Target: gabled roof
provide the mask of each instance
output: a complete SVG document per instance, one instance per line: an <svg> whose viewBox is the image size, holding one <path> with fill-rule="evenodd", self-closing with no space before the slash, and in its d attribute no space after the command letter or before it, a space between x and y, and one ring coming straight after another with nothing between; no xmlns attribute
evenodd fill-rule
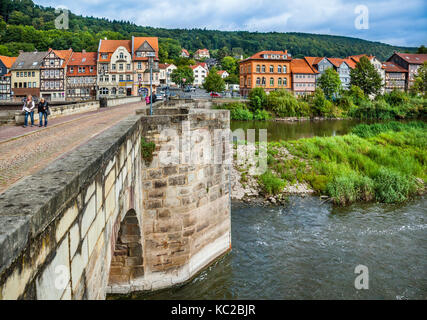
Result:
<svg viewBox="0 0 427 320"><path fill-rule="evenodd" d="M35 51L33 52L24 52L20 53L20 54L15 61L11 69L16 70L27 70L32 69L36 70L41 68L43 60L48 53L49 52L39 52Z"/></svg>
<svg viewBox="0 0 427 320"><path fill-rule="evenodd" d="M408 71L402 67L392 62L384 62L382 65L385 72L402 72L407 73Z"/></svg>
<svg viewBox="0 0 427 320"><path fill-rule="evenodd" d="M333 58L327 58L334 66L338 68L339 67L343 64L341 63L346 63L350 68L354 69L356 67L356 63L351 59Z"/></svg>
<svg viewBox="0 0 427 320"><path fill-rule="evenodd" d="M319 72L313 67L304 59L292 59L290 64L292 73L311 74L318 74Z"/></svg>
<svg viewBox="0 0 427 320"><path fill-rule="evenodd" d="M396 52L394 53L407 62L411 64L423 64L426 60L427 62L427 54L418 54L402 53L398 53ZM391 58L388 59L388 60L389 61Z"/></svg>
<svg viewBox="0 0 427 320"><path fill-rule="evenodd" d="M99 52L106 53L114 53L114 52L119 46L123 46L128 52L131 52L131 41L129 40L105 40L101 39L100 42L99 48Z"/></svg>
<svg viewBox="0 0 427 320"><path fill-rule="evenodd" d="M67 49L69 50L52 50L60 59L64 60L62 67L67 65L72 55L73 51L72 49Z"/></svg>
<svg viewBox="0 0 427 320"><path fill-rule="evenodd" d="M135 52L140 51L149 51L154 50L154 51L156 55L156 59L158 59L158 53L159 49L158 38L156 37L132 37L131 44L132 49L131 54L132 52L132 59L135 60L146 60L149 58L145 57L136 57L136 56Z"/></svg>
<svg viewBox="0 0 427 320"><path fill-rule="evenodd" d="M186 49L182 48L181 52L187 54L185 55L189 56L189 53Z"/></svg>
<svg viewBox="0 0 427 320"><path fill-rule="evenodd" d="M365 57L366 57L370 60L371 60L376 57L372 55L360 54L361 55L356 55L348 56L347 59L350 59L357 63L358 62L360 61L360 58Z"/></svg>
<svg viewBox="0 0 427 320"><path fill-rule="evenodd" d="M0 59L7 69L10 69L16 60L18 58L16 57L0 56Z"/></svg>
<svg viewBox="0 0 427 320"><path fill-rule="evenodd" d="M287 50L283 51L272 51L266 50L264 51L263 51L256 53L247 59L243 60L243 61L252 59L256 59L268 60L270 59L264 59L263 56L263 55L267 54L268 55L279 55L284 56L284 55L288 58L284 59L271 59L274 60L289 60L291 59L289 54L288 54Z"/></svg>
<svg viewBox="0 0 427 320"><path fill-rule="evenodd" d="M201 67L207 70L208 70L207 64L205 62L201 62L199 63L198 63L194 65L190 65L190 68L194 70L195 69L200 66Z"/></svg>
<svg viewBox="0 0 427 320"><path fill-rule="evenodd" d="M97 58L97 53L95 52L73 52L73 53L70 60L68 64L70 66L96 66Z"/></svg>
<svg viewBox="0 0 427 320"><path fill-rule="evenodd" d="M324 59L324 57L304 57L304 58L310 66L312 66L317 65L320 61Z"/></svg>
<svg viewBox="0 0 427 320"><path fill-rule="evenodd" d="M229 73L225 70L220 70L216 72L220 75L221 75L225 73Z"/></svg>
<svg viewBox="0 0 427 320"><path fill-rule="evenodd" d="M195 52L196 54L199 53L209 53L209 50L205 48L203 49L199 49Z"/></svg>

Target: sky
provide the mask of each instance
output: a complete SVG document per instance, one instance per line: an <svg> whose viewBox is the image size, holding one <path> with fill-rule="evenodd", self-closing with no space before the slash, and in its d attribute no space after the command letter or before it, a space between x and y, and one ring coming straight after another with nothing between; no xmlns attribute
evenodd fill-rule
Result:
<svg viewBox="0 0 427 320"><path fill-rule="evenodd" d="M109 19L126 20L144 26L171 28L202 28L227 31L251 31L268 32L272 31L283 32L300 32L348 36L386 43L393 45L418 47L423 44L427 46L427 0L367 0L363 1L345 0L165 0L34 0L37 4L54 7L62 6L68 8L71 12L85 16L104 17Z"/></svg>

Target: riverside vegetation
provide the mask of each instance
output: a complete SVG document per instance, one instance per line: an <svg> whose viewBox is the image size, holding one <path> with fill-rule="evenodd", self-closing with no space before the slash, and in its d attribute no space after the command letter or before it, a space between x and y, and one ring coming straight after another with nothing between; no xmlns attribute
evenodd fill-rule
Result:
<svg viewBox="0 0 427 320"><path fill-rule="evenodd" d="M335 204L344 205L358 201L374 201L386 203L398 203L406 200L413 195L424 192L427 175L427 123L418 121L403 123L393 121L386 123L367 125L363 124L354 127L351 133L343 136L306 138L295 141L268 142L268 170L260 176L251 177L260 193L275 203L277 198L282 199L288 186L299 184L305 184L318 194L328 196ZM240 175L240 183L245 187L249 180L247 167L236 165Z"/></svg>
<svg viewBox="0 0 427 320"><path fill-rule="evenodd" d="M325 118L351 118L367 120L372 119L384 120L421 118L426 116L427 99L422 96L414 94L413 95L399 91L394 91L382 95L378 95L372 100L368 98L360 88L356 86L352 86L349 90L342 92L339 98L328 100L322 90L323 89L317 88L313 95L304 96L297 98L290 92L285 90L272 91L267 95L262 88L255 88L249 93L249 103L234 102L222 105L218 108L230 110L230 116L232 120L268 120L274 118L301 117L306 118L322 117Z"/></svg>

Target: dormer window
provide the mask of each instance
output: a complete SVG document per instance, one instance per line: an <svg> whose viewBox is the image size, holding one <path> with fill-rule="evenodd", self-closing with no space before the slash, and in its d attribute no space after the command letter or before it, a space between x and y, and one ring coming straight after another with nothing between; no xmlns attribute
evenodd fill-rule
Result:
<svg viewBox="0 0 427 320"><path fill-rule="evenodd" d="M121 59L124 59L124 55L122 51L119 55L120 60Z"/></svg>

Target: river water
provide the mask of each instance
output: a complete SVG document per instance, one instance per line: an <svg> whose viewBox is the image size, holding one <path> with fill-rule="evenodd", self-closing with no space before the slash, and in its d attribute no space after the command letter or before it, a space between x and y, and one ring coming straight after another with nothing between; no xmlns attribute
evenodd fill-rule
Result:
<svg viewBox="0 0 427 320"><path fill-rule="evenodd" d="M233 203L232 212L232 251L227 255L202 272L190 282L179 287L143 295L134 294L133 299L427 299L427 197L422 196L400 205L368 204L357 204L343 208L324 203L317 197L291 197L288 205L275 207L251 206L241 203ZM356 289L354 283L357 276L355 269L359 264L368 267L369 289Z"/></svg>
<svg viewBox="0 0 427 320"><path fill-rule="evenodd" d="M371 203L360 203L345 207L337 207L324 202L317 197L290 197L290 202L285 206L267 207L237 203L232 205L232 251L203 271L187 284L162 291L146 294L132 294L132 299L427 299L427 196L422 196L399 205L390 205ZM232 131L238 128L249 129L268 129L268 141L297 139L305 137L342 135L347 133L360 121L352 120L325 120L321 121L283 122L245 122L233 121L231 125ZM356 276L355 269L359 264L368 267L369 289L355 289Z"/></svg>

